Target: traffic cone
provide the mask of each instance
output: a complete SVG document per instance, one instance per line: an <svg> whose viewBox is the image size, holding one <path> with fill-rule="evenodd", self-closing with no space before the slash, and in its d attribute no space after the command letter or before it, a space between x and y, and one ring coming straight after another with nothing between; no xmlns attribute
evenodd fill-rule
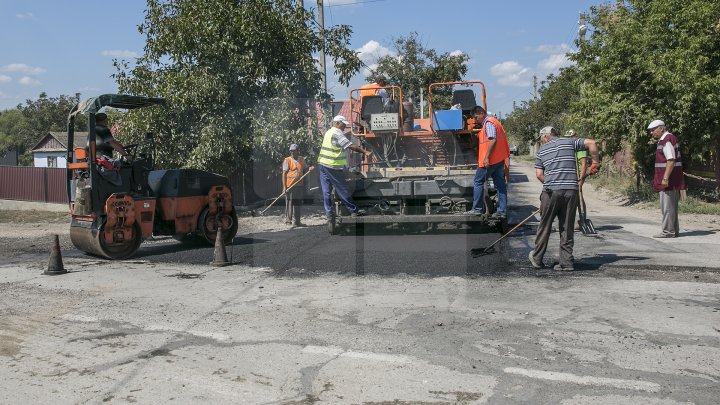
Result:
<svg viewBox="0 0 720 405"><path fill-rule="evenodd" d="M232 264L228 261L224 243L223 238L221 226L218 226L216 236L214 251L214 258L210 265L217 267L223 267Z"/></svg>
<svg viewBox="0 0 720 405"><path fill-rule="evenodd" d="M68 273L64 268L61 255L59 243L59 238L57 234L53 235L53 243L51 247L50 252L48 267L46 271L42 274L49 275L58 275Z"/></svg>

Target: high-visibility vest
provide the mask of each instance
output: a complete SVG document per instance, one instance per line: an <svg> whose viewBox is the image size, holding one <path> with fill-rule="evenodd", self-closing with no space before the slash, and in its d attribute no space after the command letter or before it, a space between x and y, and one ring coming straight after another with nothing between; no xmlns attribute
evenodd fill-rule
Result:
<svg viewBox="0 0 720 405"><path fill-rule="evenodd" d="M339 147L333 146L332 141L332 136L335 131L340 131L337 127L332 127L325 133L318 159L318 163L324 166L336 169L340 169L347 165L347 155L343 148Z"/></svg>
<svg viewBox="0 0 720 405"><path fill-rule="evenodd" d="M300 186L304 184L304 180L299 180L302 176L306 167L303 157L299 156L296 162L291 156L285 158L284 161L283 166L287 166L286 181L285 188L289 187L296 183Z"/></svg>
<svg viewBox="0 0 720 405"><path fill-rule="evenodd" d="M682 190L686 189L684 178L678 138L673 133L667 133L664 138L657 143L655 163L655 168L653 182L653 187L656 192L671 190ZM670 175L667 189L662 186L662 182L667 164L667 160L663 151L664 147L668 142L673 146L676 158L673 170Z"/></svg>
<svg viewBox="0 0 720 405"><path fill-rule="evenodd" d="M489 140L486 134L486 126L487 122L493 123L496 127L496 142L491 155L489 158L489 165L493 165L502 162L510 156L510 152L505 130L499 121L493 117L488 117L482 126L481 130L478 135L478 167L484 167L483 162L489 148Z"/></svg>

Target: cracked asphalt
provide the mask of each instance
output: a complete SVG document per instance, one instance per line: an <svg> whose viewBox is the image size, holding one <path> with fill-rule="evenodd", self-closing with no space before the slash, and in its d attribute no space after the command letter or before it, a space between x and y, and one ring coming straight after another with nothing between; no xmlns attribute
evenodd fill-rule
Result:
<svg viewBox="0 0 720 405"><path fill-rule="evenodd" d="M2 261L0 271L0 403L102 404L106 403L251 404L490 404L537 403L580 404L716 404L720 394L720 277L715 230L688 229L673 245L646 237L657 223L645 215L606 210L593 216L599 237L576 236L577 272L563 273L529 268L526 257L534 236L532 224L500 243L495 253L474 258L470 250L490 245L499 234L469 235L452 229L430 234L375 233L330 237L321 226L239 235L227 250L234 264L220 268L210 267L213 249L196 245L184 246L168 237L147 241L133 260L113 262L89 257L73 249L61 235L64 264L70 273L53 277L41 275L47 264L46 242L3 236ZM531 181L515 181L512 220L522 219L533 211L537 197ZM550 262L557 251L555 235L546 262ZM515 180L528 174L517 169Z"/></svg>

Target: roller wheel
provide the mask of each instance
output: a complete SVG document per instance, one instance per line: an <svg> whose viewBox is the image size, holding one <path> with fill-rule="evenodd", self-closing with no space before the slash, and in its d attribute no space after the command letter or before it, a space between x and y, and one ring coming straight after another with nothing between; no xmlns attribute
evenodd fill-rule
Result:
<svg viewBox="0 0 720 405"><path fill-rule="evenodd" d="M101 255L113 260L125 259L133 255L138 250L142 240L142 233L139 225L136 221L132 227L132 236L130 239L120 243L113 243L109 244L105 242L105 238L103 236L103 232L105 224L101 226L100 230L97 234L97 240L100 250Z"/></svg>
<svg viewBox="0 0 720 405"><path fill-rule="evenodd" d="M198 232L202 238L210 244L214 246L217 233L216 222L215 216L210 216L207 206L202 212L199 218ZM226 244L231 244L238 230L238 218L234 208L229 215L221 215L219 219L223 236L223 242Z"/></svg>

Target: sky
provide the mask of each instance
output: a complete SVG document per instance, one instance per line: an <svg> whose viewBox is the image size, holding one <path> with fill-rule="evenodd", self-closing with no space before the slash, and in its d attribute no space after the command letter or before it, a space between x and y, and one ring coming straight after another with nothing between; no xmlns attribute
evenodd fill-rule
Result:
<svg viewBox="0 0 720 405"><path fill-rule="evenodd" d="M351 45L369 67L380 57L395 54L392 45L393 38L406 37L413 31L418 33L425 46L440 52L462 52L470 56L469 69L465 79L483 81L486 87L489 111L500 115L509 114L514 103L533 98L533 76L537 75L538 81L570 64L564 54L576 50L574 42L577 38L579 13L606 0L511 0L497 1L475 0L325 0L325 25L350 25L353 30ZM105 93L117 93L117 85L111 76L115 71L112 58L131 60L143 52L144 40L136 28L144 19L145 0L0 0L0 37L4 39L0 51L0 110L12 108L28 99L36 99L42 91L51 97L81 93L83 98ZM332 73L332 66L328 66L328 90L338 100L349 98L349 89L338 84ZM355 88L364 83L364 71L360 71L351 82L350 87ZM317 0L305 0L305 7L317 9Z"/></svg>

